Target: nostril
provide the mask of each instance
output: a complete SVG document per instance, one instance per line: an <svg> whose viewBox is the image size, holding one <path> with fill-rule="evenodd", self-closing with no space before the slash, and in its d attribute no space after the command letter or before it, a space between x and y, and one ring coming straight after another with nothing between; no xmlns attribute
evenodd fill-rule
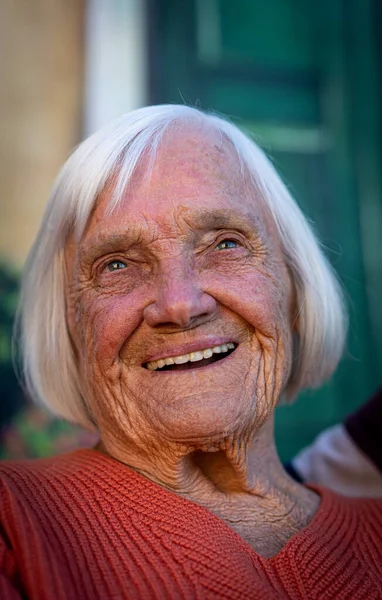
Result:
<svg viewBox="0 0 382 600"><path fill-rule="evenodd" d="M151 327L155 327L159 325L172 326L176 325L181 328L188 328L195 320L204 319L215 311L216 307L216 301L208 294L201 290L190 281L188 281L188 285L179 285L179 280L177 286L171 279L171 283L159 287L156 299L144 309L144 318L147 324Z"/></svg>

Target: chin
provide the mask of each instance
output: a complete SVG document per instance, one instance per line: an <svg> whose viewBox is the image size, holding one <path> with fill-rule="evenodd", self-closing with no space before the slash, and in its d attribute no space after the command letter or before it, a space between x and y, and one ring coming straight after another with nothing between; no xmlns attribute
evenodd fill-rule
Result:
<svg viewBox="0 0 382 600"><path fill-rule="evenodd" d="M228 398L219 392L205 397L190 396L166 407L161 416L161 420L172 441L191 445L198 449L209 451L217 451L228 437L237 436L237 432L247 427L253 420L253 408L247 403L243 403L243 399L236 398L232 396Z"/></svg>

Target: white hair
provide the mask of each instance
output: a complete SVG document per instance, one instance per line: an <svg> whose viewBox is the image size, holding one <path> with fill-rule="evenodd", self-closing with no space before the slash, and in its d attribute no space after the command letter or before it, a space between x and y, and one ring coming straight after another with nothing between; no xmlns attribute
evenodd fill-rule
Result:
<svg viewBox="0 0 382 600"><path fill-rule="evenodd" d="M294 281L299 318L299 341L291 376L284 394L288 398L294 398L300 390L319 386L333 374L342 354L346 335L347 319L341 287L308 222L271 163L259 147L233 124L213 114L207 114L188 106L160 105L136 110L113 121L79 145L64 165L56 180L42 220L41 226L25 267L18 320L19 326L19 343L26 386L31 396L59 416L87 427L95 427L85 401L81 394L78 369L66 321L65 287L66 283L64 253L69 234L74 233L80 239L99 195L106 184L113 178L115 186L111 201L110 210L117 206L137 166L147 154L155 161L155 152L165 131L172 125L194 123L210 126L231 143L237 154L241 167L245 165L255 186L268 206L278 231L286 261Z"/></svg>

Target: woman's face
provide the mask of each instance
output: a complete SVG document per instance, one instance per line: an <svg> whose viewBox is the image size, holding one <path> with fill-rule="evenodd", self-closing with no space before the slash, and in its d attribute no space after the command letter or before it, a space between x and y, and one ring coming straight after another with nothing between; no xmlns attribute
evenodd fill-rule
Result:
<svg viewBox="0 0 382 600"><path fill-rule="evenodd" d="M167 442L207 450L250 439L271 412L290 373L292 349L293 297L290 281L275 230L262 201L241 171L233 150L214 132L184 130L166 135L150 175L142 168L134 177L117 211L109 214L110 189L103 192L80 244L70 242L67 249L68 289L67 299L69 328L78 359L84 395L103 436L116 436L121 442L125 438L147 447Z"/></svg>

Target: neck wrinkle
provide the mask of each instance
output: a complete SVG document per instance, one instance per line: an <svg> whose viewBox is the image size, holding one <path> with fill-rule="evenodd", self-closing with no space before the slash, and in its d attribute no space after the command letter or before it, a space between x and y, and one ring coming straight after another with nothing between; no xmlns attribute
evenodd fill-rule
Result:
<svg viewBox="0 0 382 600"><path fill-rule="evenodd" d="M318 510L319 498L314 492L293 481L283 469L277 453L273 437L273 423L271 418L260 429L253 440L248 444L233 438L225 440L217 451L207 452L183 445L171 444L171 448L163 448L162 455L152 452L148 461L146 451L139 455L133 448L101 444L98 448L160 486L208 510L222 520L257 552L264 557L270 557L280 551L290 538L307 525Z"/></svg>

